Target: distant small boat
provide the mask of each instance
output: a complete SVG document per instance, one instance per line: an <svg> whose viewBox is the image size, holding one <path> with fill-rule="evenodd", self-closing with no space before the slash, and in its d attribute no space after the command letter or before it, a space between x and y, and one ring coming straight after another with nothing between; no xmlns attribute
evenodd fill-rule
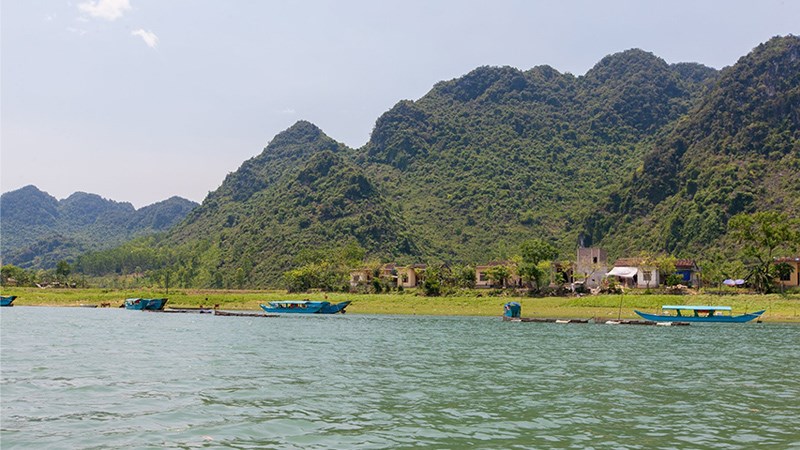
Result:
<svg viewBox="0 0 800 450"><path fill-rule="evenodd" d="M266 313L288 313L311 314L327 314L346 313L345 309L352 301L346 301L334 304L326 301L311 301L307 300L297 301L289 300L287 301L277 301L269 302L268 305L261 304L260 306Z"/></svg>
<svg viewBox="0 0 800 450"><path fill-rule="evenodd" d="M13 306L13 301L18 297L16 296L0 296L0 306L4 307L9 306Z"/></svg>
<svg viewBox="0 0 800 450"><path fill-rule="evenodd" d="M709 322L732 323L742 323L751 321L761 316L765 310L735 316L731 315L732 308L729 306L694 306L672 305L665 305L661 307L663 311L675 311L675 314L649 314L634 310L635 313L647 320L658 322ZM682 314L687 311L689 314Z"/></svg>
<svg viewBox="0 0 800 450"><path fill-rule="evenodd" d="M126 309L135 310L163 310L168 300L169 299L163 298L148 299L142 298L130 298L125 300L124 305Z"/></svg>

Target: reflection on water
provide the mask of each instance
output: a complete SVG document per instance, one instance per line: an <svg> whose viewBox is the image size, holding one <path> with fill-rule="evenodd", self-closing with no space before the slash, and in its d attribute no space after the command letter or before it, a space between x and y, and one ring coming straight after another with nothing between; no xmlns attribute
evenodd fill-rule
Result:
<svg viewBox="0 0 800 450"><path fill-rule="evenodd" d="M393 448L416 447L457 448L786 448L800 444L800 326L772 324L710 325L671 328L500 322L497 318L334 316L255 318L183 314L171 315L122 310L14 307L0 312L1 448L215 447L266 448Z"/></svg>

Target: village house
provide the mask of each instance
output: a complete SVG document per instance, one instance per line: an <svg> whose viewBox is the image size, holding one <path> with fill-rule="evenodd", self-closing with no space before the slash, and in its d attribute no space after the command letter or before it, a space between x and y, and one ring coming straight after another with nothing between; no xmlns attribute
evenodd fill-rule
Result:
<svg viewBox="0 0 800 450"><path fill-rule="evenodd" d="M699 275L700 269L694 260L690 259L680 259L676 261L676 274L682 277L681 285L682 284L689 286L699 286Z"/></svg>
<svg viewBox="0 0 800 450"><path fill-rule="evenodd" d="M418 286L423 280L422 274L427 266L424 264L414 264L407 266L399 266L395 263L385 263L377 270L377 276L387 284L405 288L413 288ZM366 284L371 283L375 277L375 270L366 267L350 272L350 286L355 287Z"/></svg>
<svg viewBox="0 0 800 450"><path fill-rule="evenodd" d="M800 257L783 257L781 258L776 258L775 261L776 264L785 263L789 265L793 269L791 273L787 274L779 279L778 281L782 286L791 287L800 286Z"/></svg>
<svg viewBox="0 0 800 450"><path fill-rule="evenodd" d="M652 265L646 265L643 258L621 258L616 260L611 271L607 273L607 277L613 277L621 284L627 287L650 288L658 287L660 283L658 268Z"/></svg>
<svg viewBox="0 0 800 450"><path fill-rule="evenodd" d="M579 247L577 250L577 256L574 275L577 281L582 281L585 287L592 289L598 287L606 276L608 269L608 256L605 250L598 248L589 248Z"/></svg>
<svg viewBox="0 0 800 450"><path fill-rule="evenodd" d="M404 267L399 267L396 269L397 277L397 286L405 288L413 288L418 286L422 281L424 272L427 267L425 264L414 264Z"/></svg>
<svg viewBox="0 0 800 450"><path fill-rule="evenodd" d="M350 287L356 287L371 282L372 278L372 270L365 268L360 269L356 270L350 272Z"/></svg>
<svg viewBox="0 0 800 450"><path fill-rule="evenodd" d="M397 274L397 267L398 267L396 263L392 262L393 263L387 263L380 267L379 277L387 281L392 281L396 278Z"/></svg>
<svg viewBox="0 0 800 450"><path fill-rule="evenodd" d="M497 288L522 287L522 280L516 273L516 263L509 261L494 261L484 265L476 266L475 287L478 288ZM497 284L497 282L491 279L488 274L491 269L500 266L505 266L509 268L510 275L505 281L502 286Z"/></svg>

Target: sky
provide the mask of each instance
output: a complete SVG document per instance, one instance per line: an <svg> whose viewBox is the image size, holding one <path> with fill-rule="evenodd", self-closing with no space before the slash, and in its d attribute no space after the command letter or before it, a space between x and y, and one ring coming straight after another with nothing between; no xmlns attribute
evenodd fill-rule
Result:
<svg viewBox="0 0 800 450"><path fill-rule="evenodd" d="M0 191L7 192L31 184L60 199L81 190L140 208L176 195L200 202L243 162L259 154L272 138L299 120L311 121L333 139L358 149L366 143L378 117L402 99L420 99L438 82L459 77L482 65L510 66L525 70L544 64L580 77L605 56L636 47L651 52L670 63L697 62L719 69L733 64L759 44L776 35L800 34L800 0L555 1L523 0L225 0L2 0L0 7Z"/></svg>

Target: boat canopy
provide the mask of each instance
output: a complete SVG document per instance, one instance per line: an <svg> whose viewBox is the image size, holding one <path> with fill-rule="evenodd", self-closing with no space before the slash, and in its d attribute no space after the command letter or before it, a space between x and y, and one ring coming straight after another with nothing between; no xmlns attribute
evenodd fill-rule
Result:
<svg viewBox="0 0 800 450"><path fill-rule="evenodd" d="M730 311L733 309L729 306L697 306L675 305L664 305L661 310L689 310L696 311L694 310L703 311Z"/></svg>
<svg viewBox="0 0 800 450"><path fill-rule="evenodd" d="M633 278L638 272L638 268L634 267L626 267L623 266L619 267L614 267L611 271L606 274L606 276L616 276L624 278Z"/></svg>

